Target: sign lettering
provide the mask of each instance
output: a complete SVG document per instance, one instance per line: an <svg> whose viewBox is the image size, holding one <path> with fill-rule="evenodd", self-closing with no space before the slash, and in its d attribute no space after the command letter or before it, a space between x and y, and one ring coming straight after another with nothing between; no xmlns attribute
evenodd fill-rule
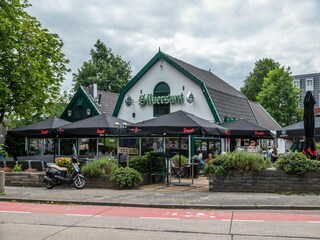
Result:
<svg viewBox="0 0 320 240"><path fill-rule="evenodd" d="M139 154L139 150L135 148L134 148L118 147L118 150L120 154L126 154L133 155L137 155Z"/></svg>
<svg viewBox="0 0 320 240"><path fill-rule="evenodd" d="M189 128L191 129L185 128L183 128L183 132L186 133L193 133L194 132L194 128Z"/></svg>
<svg viewBox="0 0 320 240"><path fill-rule="evenodd" d="M184 96L182 92L180 95L176 95L160 96L155 96L152 94L144 94L140 95L139 100L139 105L142 106L158 104L183 104L184 102Z"/></svg>

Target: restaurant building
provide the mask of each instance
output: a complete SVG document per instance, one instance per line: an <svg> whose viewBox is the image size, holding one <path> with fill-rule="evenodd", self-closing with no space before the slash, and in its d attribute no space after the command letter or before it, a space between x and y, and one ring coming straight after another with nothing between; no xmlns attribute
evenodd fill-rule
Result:
<svg viewBox="0 0 320 240"><path fill-rule="evenodd" d="M252 123L267 129L274 131L281 128L277 122L272 118L260 104L249 100L246 96L215 75L209 70L204 70L170 56L164 53L159 51L124 88L121 92L114 110L113 115L133 123L139 122L180 110L190 113L194 115L218 124L223 124L238 119L244 119ZM192 150L193 154L197 151L213 152L232 151L236 145L244 145L249 144L249 139L239 139L225 140L205 138L194 139ZM165 147L167 151L178 145L176 140L169 139L166 143ZM183 144L186 151L188 147L188 140L185 138ZM271 143L264 141L265 146ZM156 143L156 140L150 142Z"/></svg>
<svg viewBox="0 0 320 240"><path fill-rule="evenodd" d="M97 85L93 84L87 88L79 87L61 116L65 121L74 122L99 115L106 114L125 120L129 124L144 121L181 110L220 125L236 120L243 119L251 123L273 131L281 128L260 104L249 100L246 96L218 77L209 70L204 70L168 55L159 51L138 73L123 89L120 94L111 93L98 90ZM69 137L63 137L63 130L58 140L58 155L71 155L72 145L77 145L79 155L95 155L102 152L117 154L119 149L139 149L138 155L150 151L163 151L170 154L171 156L179 152L189 157L201 151L205 156L211 153L218 153L232 151L238 146L249 145L250 138L221 138L217 136L190 136L180 138L176 136L157 136L151 133L141 138L134 137L122 138L119 142L117 136L102 136L77 138ZM39 144L43 147L42 153L53 153L53 140L50 144L45 143L27 144L37 149ZM271 145L270 139L260 141L260 145ZM251 137L259 139L259 135ZM132 152L137 154L137 150Z"/></svg>

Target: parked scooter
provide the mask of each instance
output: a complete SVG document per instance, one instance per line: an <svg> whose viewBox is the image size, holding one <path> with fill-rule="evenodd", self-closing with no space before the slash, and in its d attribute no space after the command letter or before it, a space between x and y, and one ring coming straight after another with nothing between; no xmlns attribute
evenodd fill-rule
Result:
<svg viewBox="0 0 320 240"><path fill-rule="evenodd" d="M73 170L70 177L67 178L67 168L63 167L60 167L55 164L48 164L48 169L44 172L46 172L46 176L45 174L44 179L45 186L47 189L51 189L55 186L58 186L64 183L66 183L70 186L72 184L78 189L82 189L85 185L85 181L84 176L80 173L80 169L77 163L77 158L73 156L72 160L72 164Z"/></svg>

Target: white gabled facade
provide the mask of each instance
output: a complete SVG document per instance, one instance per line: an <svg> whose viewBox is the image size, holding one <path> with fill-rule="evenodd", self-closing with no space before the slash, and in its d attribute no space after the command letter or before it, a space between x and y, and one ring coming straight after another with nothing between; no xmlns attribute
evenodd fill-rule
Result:
<svg viewBox="0 0 320 240"><path fill-rule="evenodd" d="M170 87L170 96L183 95L183 103L170 104L170 112L181 110L185 111L207 120L214 121L214 118L210 109L207 103L207 101L200 86L191 80L167 62L160 59L137 81L135 83L125 94L120 106L117 117L134 123L153 118L154 116L153 109L154 111L153 105L147 105L143 106L139 104L139 98L143 95L153 94L154 90L158 83L164 82ZM190 91L195 99L190 104L186 99ZM125 102L129 95L133 102L132 106L127 106Z"/></svg>

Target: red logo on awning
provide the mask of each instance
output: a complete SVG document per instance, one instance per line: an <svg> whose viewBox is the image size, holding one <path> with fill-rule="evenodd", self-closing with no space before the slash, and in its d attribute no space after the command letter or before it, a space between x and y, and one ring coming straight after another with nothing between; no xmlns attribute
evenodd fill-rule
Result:
<svg viewBox="0 0 320 240"><path fill-rule="evenodd" d="M138 127L135 127L134 130L135 134L136 133L139 131Z"/></svg>
<svg viewBox="0 0 320 240"><path fill-rule="evenodd" d="M104 134L105 133L105 129L98 129L96 130L97 134Z"/></svg>
<svg viewBox="0 0 320 240"><path fill-rule="evenodd" d="M183 132L186 133L193 133L194 132L194 128L189 128L191 129L185 128L183 128Z"/></svg>
<svg viewBox="0 0 320 240"><path fill-rule="evenodd" d="M41 134L44 135L48 134L48 130L41 130Z"/></svg>
<svg viewBox="0 0 320 240"><path fill-rule="evenodd" d="M264 135L264 131L254 131L254 135Z"/></svg>

